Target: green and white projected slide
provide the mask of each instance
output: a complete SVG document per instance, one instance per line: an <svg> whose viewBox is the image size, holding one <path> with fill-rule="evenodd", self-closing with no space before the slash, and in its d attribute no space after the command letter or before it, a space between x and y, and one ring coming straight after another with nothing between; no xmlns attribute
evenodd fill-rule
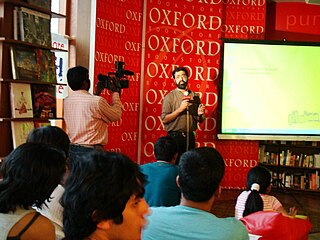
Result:
<svg viewBox="0 0 320 240"><path fill-rule="evenodd" d="M316 46L296 45L286 43L284 44L269 44L265 42L262 43L224 42L223 65L223 79L221 129L221 134L264 134L275 135L279 134L290 135L320 135L320 45Z"/></svg>

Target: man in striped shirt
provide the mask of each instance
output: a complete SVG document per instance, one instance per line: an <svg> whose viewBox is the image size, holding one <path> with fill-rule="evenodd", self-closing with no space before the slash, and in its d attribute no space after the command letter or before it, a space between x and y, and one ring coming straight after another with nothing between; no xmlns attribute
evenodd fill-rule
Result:
<svg viewBox="0 0 320 240"><path fill-rule="evenodd" d="M77 154L81 154L92 150L93 149L98 149L103 150L103 146L108 143L108 134L107 127L109 123L120 120L122 113L122 105L119 94L120 89L117 89L111 92L112 98L112 102L110 105L105 98L99 96L104 87L98 82L97 89L94 95L90 94L88 91L90 87L90 81L88 71L85 67L77 66L69 69L67 75L68 85L73 91L69 96L64 99L64 118L67 132L71 142L69 154L70 168L74 162Z"/></svg>

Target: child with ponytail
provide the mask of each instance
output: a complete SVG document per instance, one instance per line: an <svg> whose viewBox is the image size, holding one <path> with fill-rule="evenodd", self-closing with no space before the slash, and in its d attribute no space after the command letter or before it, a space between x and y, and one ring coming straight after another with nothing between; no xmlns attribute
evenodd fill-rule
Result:
<svg viewBox="0 0 320 240"><path fill-rule="evenodd" d="M256 166L249 171L247 177L247 191L243 191L238 197L235 209L235 217L243 223L249 232L250 237L257 237L261 240L287 239L296 240L307 240L312 226L310 220L305 216L307 218L294 217L297 211L294 207L290 208L289 214L284 208L278 199L268 194L271 189L271 174L267 168L260 166Z"/></svg>
<svg viewBox="0 0 320 240"><path fill-rule="evenodd" d="M271 175L268 169L264 167L260 166L256 166L249 171L247 177L247 191L244 191L238 196L237 201L235 208L235 218L239 219L257 211L273 211L280 212L284 215L288 216L292 216L296 215L297 211L295 207L290 208L289 213L286 211L278 199L273 196L267 194L271 191Z"/></svg>

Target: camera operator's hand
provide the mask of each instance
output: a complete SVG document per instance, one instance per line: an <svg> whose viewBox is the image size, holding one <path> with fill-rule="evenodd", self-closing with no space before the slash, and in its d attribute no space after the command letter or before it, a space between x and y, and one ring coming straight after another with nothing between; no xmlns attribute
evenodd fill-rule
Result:
<svg viewBox="0 0 320 240"><path fill-rule="evenodd" d="M96 86L96 90L94 94L95 95L99 96L104 88L103 82L99 81L98 81Z"/></svg>
<svg viewBox="0 0 320 240"><path fill-rule="evenodd" d="M114 92L118 92L120 95L120 88L118 88L113 80L111 80L110 89L109 90L113 93Z"/></svg>

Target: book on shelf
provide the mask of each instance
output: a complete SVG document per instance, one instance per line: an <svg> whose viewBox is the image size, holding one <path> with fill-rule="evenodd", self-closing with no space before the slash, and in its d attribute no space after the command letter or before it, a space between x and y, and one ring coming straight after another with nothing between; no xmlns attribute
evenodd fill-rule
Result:
<svg viewBox="0 0 320 240"><path fill-rule="evenodd" d="M48 47L51 47L51 33L50 29L51 15L32 10L24 7L20 7L18 11L18 17L20 33L20 40L23 41Z"/></svg>
<svg viewBox="0 0 320 240"><path fill-rule="evenodd" d="M302 160L300 167L313 168L315 167L315 154L305 155L307 154L305 154Z"/></svg>
<svg viewBox="0 0 320 240"><path fill-rule="evenodd" d="M53 83L57 82L56 76L55 53L48 50L33 48L20 47L14 46L10 46L11 58L11 62L13 79L22 79L24 80L35 81Z"/></svg>
<svg viewBox="0 0 320 240"><path fill-rule="evenodd" d="M291 175L286 173L284 176L284 183L285 187L286 187L290 188L291 186Z"/></svg>
<svg viewBox="0 0 320 240"><path fill-rule="evenodd" d="M305 173L305 178L304 176L305 184L305 189L310 189L310 174L309 173Z"/></svg>
<svg viewBox="0 0 320 240"><path fill-rule="evenodd" d="M309 155L309 159L308 166L310 168L314 168L314 155Z"/></svg>
<svg viewBox="0 0 320 240"><path fill-rule="evenodd" d="M300 182L300 189L305 189L305 184L306 180L305 179L305 175L301 175Z"/></svg>
<svg viewBox="0 0 320 240"><path fill-rule="evenodd" d="M278 179L278 173L276 172L271 171L270 173L272 177L272 178L271 182L272 186L276 187L278 183L277 181Z"/></svg>
<svg viewBox="0 0 320 240"><path fill-rule="evenodd" d="M50 51L50 50L37 49L36 52L37 63L38 69L38 79L43 82L55 83L57 82L56 75L55 55L55 53Z"/></svg>
<svg viewBox="0 0 320 240"><path fill-rule="evenodd" d="M259 158L259 162L264 163L268 163L267 155L268 155L265 151L265 145L260 145L259 147L258 154Z"/></svg>
<svg viewBox="0 0 320 240"><path fill-rule="evenodd" d="M36 118L56 118L56 90L55 86L47 85L32 85L32 91L31 89L32 94L33 106L33 117Z"/></svg>
<svg viewBox="0 0 320 240"><path fill-rule="evenodd" d="M11 83L10 86L11 109L13 119L14 118L32 118L33 116L33 108L31 91L30 84L18 83Z"/></svg>
<svg viewBox="0 0 320 240"><path fill-rule="evenodd" d="M301 155L297 154L294 161L294 167L299 167L300 157L300 156Z"/></svg>
<svg viewBox="0 0 320 240"><path fill-rule="evenodd" d="M51 122L49 121L40 121L36 120L38 121L34 121L34 127L37 128L48 126L51 126Z"/></svg>
<svg viewBox="0 0 320 240"><path fill-rule="evenodd" d="M271 160L273 165L279 165L279 154L276 153L272 153L271 156Z"/></svg>
<svg viewBox="0 0 320 240"><path fill-rule="evenodd" d="M313 172L299 172L293 173L283 172L278 174L279 178L277 179L281 182L282 186L284 186L288 188L307 190L319 190L320 185L319 180L319 171L317 170ZM272 180L272 185L277 187L278 185L275 184L276 180ZM275 178L277 176L271 175Z"/></svg>
<svg viewBox="0 0 320 240"><path fill-rule="evenodd" d="M314 172L310 173L304 173L304 174L301 178L301 189L302 189L319 190L319 172L317 171Z"/></svg>
<svg viewBox="0 0 320 240"><path fill-rule="evenodd" d="M20 35L19 20L19 16L18 11L19 13L19 7L15 6L13 10L13 39L16 40L20 40Z"/></svg>
<svg viewBox="0 0 320 240"><path fill-rule="evenodd" d="M51 10L51 0L23 0L24 2L37 6L44 8L48 10Z"/></svg>
<svg viewBox="0 0 320 240"><path fill-rule="evenodd" d="M292 179L292 187L295 188L300 189L301 187L302 173L294 173Z"/></svg>
<svg viewBox="0 0 320 240"><path fill-rule="evenodd" d="M299 165L297 166L302 167L303 166L305 158L306 158L306 154L300 154L299 163Z"/></svg>
<svg viewBox="0 0 320 240"><path fill-rule="evenodd" d="M292 154L290 150L287 150L286 155L286 165L288 166L292 166Z"/></svg>
<svg viewBox="0 0 320 240"><path fill-rule="evenodd" d="M314 167L316 168L320 168L320 154L314 154Z"/></svg>
<svg viewBox="0 0 320 240"><path fill-rule="evenodd" d="M11 121L12 137L14 149L20 145L26 142L27 137L31 130L34 129L34 122L32 121L13 121L12 123Z"/></svg>
<svg viewBox="0 0 320 240"><path fill-rule="evenodd" d="M34 81L38 79L38 69L36 53L34 49L32 48L21 47L15 46L11 46L10 48L11 60L12 71L13 79L21 79Z"/></svg>
<svg viewBox="0 0 320 240"><path fill-rule="evenodd" d="M312 173L310 177L310 189L315 190L319 187L319 184L317 182L317 173Z"/></svg>
<svg viewBox="0 0 320 240"><path fill-rule="evenodd" d="M280 165L285 165L285 151L281 151L280 156Z"/></svg>

